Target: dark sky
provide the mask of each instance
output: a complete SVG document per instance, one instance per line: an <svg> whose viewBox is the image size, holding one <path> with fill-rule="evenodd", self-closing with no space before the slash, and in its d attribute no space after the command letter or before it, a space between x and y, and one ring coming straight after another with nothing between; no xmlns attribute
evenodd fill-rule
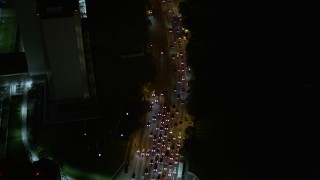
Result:
<svg viewBox="0 0 320 180"><path fill-rule="evenodd" d="M198 65L199 69L198 79L201 83L199 94L201 94L200 103L198 109L203 116L212 114L214 112L220 116L221 125L220 130L222 139L225 143L221 149L227 149L226 156L238 158L231 163L240 170L245 167L245 171L260 178L264 175L279 178L289 176L315 177L320 180L318 142L320 133L318 123L320 119L319 96L319 26L319 2L305 1L299 3L281 0L264 2L254 1L237 1L219 2L209 10L209 17L204 17L198 25L204 27L202 33L197 36L207 43L207 48L200 53Z"/></svg>

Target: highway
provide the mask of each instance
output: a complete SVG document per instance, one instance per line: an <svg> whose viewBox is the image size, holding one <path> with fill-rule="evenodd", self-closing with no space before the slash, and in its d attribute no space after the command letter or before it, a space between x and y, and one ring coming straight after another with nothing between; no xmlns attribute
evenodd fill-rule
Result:
<svg viewBox="0 0 320 180"><path fill-rule="evenodd" d="M136 134L133 139L130 159L127 166L127 170L120 173L116 179L121 180L125 179L136 180L168 179L177 180L182 178L180 173L178 178L178 173L179 165L183 157L180 155L179 151L183 143L185 128L190 125L185 119L186 114L185 105L187 96L188 82L191 76L191 72L186 64L185 46L187 42L183 28L181 24L181 18L177 11L178 2L174 4L170 1L158 0L151 0L153 11L153 15L149 16L151 23L149 30L149 37L148 51L153 54L156 67L156 77L154 85L154 91L149 100L152 104L152 108L145 116L144 123L145 127Z"/></svg>

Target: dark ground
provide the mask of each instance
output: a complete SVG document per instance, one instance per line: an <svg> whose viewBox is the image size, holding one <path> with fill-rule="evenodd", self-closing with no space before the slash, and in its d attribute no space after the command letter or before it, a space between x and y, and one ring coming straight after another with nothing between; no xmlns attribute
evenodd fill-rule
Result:
<svg viewBox="0 0 320 180"><path fill-rule="evenodd" d="M217 174L217 177L237 177L241 179L320 179L319 163L319 148L317 144L319 137L319 84L320 70L318 65L319 57L319 21L319 3L312 1L304 1L302 3L283 1L242 1L214 2L209 6L203 6L201 13L209 16L199 16L201 22L195 23L193 28L200 33L196 34L196 39L201 41L195 70L198 84L196 110L199 117L206 118L210 117L214 121L212 129L219 141L214 140L210 143L213 147L207 153L203 153L203 147L197 157L209 167L210 174ZM211 157L207 158L209 152L212 152Z"/></svg>

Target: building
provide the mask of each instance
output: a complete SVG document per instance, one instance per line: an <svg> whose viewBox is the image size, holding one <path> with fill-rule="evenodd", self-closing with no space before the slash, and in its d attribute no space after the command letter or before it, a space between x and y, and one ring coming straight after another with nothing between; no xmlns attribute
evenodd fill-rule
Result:
<svg viewBox="0 0 320 180"><path fill-rule="evenodd" d="M84 0L40 0L36 1L32 0L9 0L4 2L0 0L0 19L1 23L0 28L0 53L1 57L0 62L0 79L1 85L6 85L6 87L1 89L1 94L8 94L3 89L9 90L22 88L26 85L38 82L45 83L46 94L47 96L45 104L47 104L46 112L47 116L45 123L56 123L56 120L63 121L75 120L80 117L86 119L96 117L97 113L94 109L96 106L95 80L92 65L90 59L91 57L88 32L83 32L83 24L86 24L86 8ZM75 107L74 104L81 104L80 107ZM81 115L74 115L79 111ZM72 109L64 108L73 106ZM21 79L21 73L24 75Z"/></svg>
<svg viewBox="0 0 320 180"><path fill-rule="evenodd" d="M51 100L56 101L71 99L85 99L89 97L87 77L84 49L82 37L81 18L79 7L79 3L75 0L54 1L50 0L39 0L37 3L37 10L36 12L40 19L41 28L46 50L46 53L48 72L47 71Z"/></svg>
<svg viewBox="0 0 320 180"><path fill-rule="evenodd" d="M24 88L26 84L30 79L29 68L27 63L21 36L20 32L17 25L17 19L16 14L13 8L11 8L7 1L0 1L0 101L6 98L10 95L18 94L22 93Z"/></svg>
<svg viewBox="0 0 320 180"><path fill-rule="evenodd" d="M42 31L42 35L45 46L46 61L47 67L47 76L50 99L50 104L48 109L49 117L47 123L56 123L57 121L67 121L84 120L93 118L97 118L97 114L95 97L94 78L92 67L90 63L90 53L88 36L83 31L83 23L86 17L85 4L82 0L80 3L76 0L38 0L36 7L36 15L38 16Z"/></svg>

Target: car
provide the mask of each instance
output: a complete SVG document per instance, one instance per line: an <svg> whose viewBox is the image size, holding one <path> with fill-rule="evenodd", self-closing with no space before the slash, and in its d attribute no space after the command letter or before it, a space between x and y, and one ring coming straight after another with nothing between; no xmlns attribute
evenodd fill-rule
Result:
<svg viewBox="0 0 320 180"><path fill-rule="evenodd" d="M163 172L162 174L162 178L165 178L166 176L166 172Z"/></svg>
<svg viewBox="0 0 320 180"><path fill-rule="evenodd" d="M153 102L151 102L149 106L149 110L151 110L154 106L153 107Z"/></svg>
<svg viewBox="0 0 320 180"><path fill-rule="evenodd" d="M152 158L150 161L150 165L151 165L155 162L154 161Z"/></svg>
<svg viewBox="0 0 320 180"><path fill-rule="evenodd" d="M159 171L157 170L158 166L156 162L153 169L154 173L155 172Z"/></svg>
<svg viewBox="0 0 320 180"><path fill-rule="evenodd" d="M151 150L151 152L155 152L156 150L157 149L153 146Z"/></svg>
<svg viewBox="0 0 320 180"><path fill-rule="evenodd" d="M164 163L163 169L165 170L169 169L167 167L167 163Z"/></svg>
<svg viewBox="0 0 320 180"><path fill-rule="evenodd" d="M149 169L147 168L145 168L144 174L147 175L149 174Z"/></svg>
<svg viewBox="0 0 320 180"><path fill-rule="evenodd" d="M133 179L131 180L135 179L135 175L136 176L134 172L131 177Z"/></svg>
<svg viewBox="0 0 320 180"><path fill-rule="evenodd" d="M164 136L165 139L167 137L167 133L165 131L163 136Z"/></svg>
<svg viewBox="0 0 320 180"><path fill-rule="evenodd" d="M153 137L153 132L150 132L149 135L149 137Z"/></svg>
<svg viewBox="0 0 320 180"><path fill-rule="evenodd" d="M166 150L165 152L165 156L168 157L170 154L169 150Z"/></svg>
<svg viewBox="0 0 320 180"><path fill-rule="evenodd" d="M148 15L152 15L153 14L152 10L148 10L147 13Z"/></svg>
<svg viewBox="0 0 320 180"><path fill-rule="evenodd" d="M171 145L170 149L173 150L174 150L174 145Z"/></svg>
<svg viewBox="0 0 320 180"><path fill-rule="evenodd" d="M147 123L147 127L150 127L150 123L151 124L149 120Z"/></svg>
<svg viewBox="0 0 320 180"><path fill-rule="evenodd" d="M152 120L155 121L157 120L157 116L155 115L153 115Z"/></svg>
<svg viewBox="0 0 320 180"><path fill-rule="evenodd" d="M160 94L162 96L166 93L163 91L161 91Z"/></svg>
<svg viewBox="0 0 320 180"><path fill-rule="evenodd" d="M173 174L177 174L177 167L174 167Z"/></svg>

